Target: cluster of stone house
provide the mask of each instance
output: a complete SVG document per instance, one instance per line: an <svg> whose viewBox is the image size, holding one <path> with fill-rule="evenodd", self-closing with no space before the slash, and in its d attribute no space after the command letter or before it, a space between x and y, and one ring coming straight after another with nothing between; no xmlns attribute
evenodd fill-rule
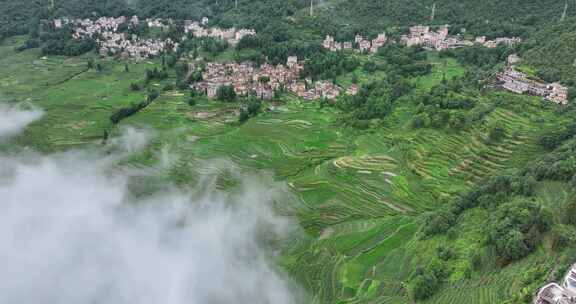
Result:
<svg viewBox="0 0 576 304"><path fill-rule="evenodd" d="M309 90L304 94L299 96L307 100L311 100L318 99L322 98L330 100L336 99L341 93L342 89L330 81L325 80L323 81L319 81L315 83L313 88Z"/></svg>
<svg viewBox="0 0 576 304"><path fill-rule="evenodd" d="M350 41L343 42L339 42L335 41L334 37L329 35L326 36L322 44L324 48L331 51L350 50L354 49L359 52L365 52L376 53L378 49L385 45L388 39L387 38L386 33L381 33L375 38L371 40L366 39L361 35L356 35L354 42Z"/></svg>
<svg viewBox="0 0 576 304"><path fill-rule="evenodd" d="M165 30L169 29L170 25L174 24L172 19L165 20L156 18L149 18L145 20L146 23L149 28L159 28Z"/></svg>
<svg viewBox="0 0 576 304"><path fill-rule="evenodd" d="M501 44L505 44L509 46L513 46L521 42L521 39L516 37L510 38L503 37L492 40L488 40L485 36L478 37L473 41L463 39L459 36L455 36L449 35L449 25L440 26L436 31L431 30L430 26L417 25L409 28L409 33L401 36L400 42L408 46L419 46L440 51L449 49L477 45L482 45L489 48L494 48ZM337 42L333 36L327 35L322 44L324 48L332 51L349 50L354 49L359 52L377 53L378 49L385 45L388 40L385 32L379 35L374 39L368 40L360 35L356 35L355 41Z"/></svg>
<svg viewBox="0 0 576 304"><path fill-rule="evenodd" d="M333 100L339 97L342 92L342 88L336 85L332 82L326 80L314 82L309 79L305 79L304 82L300 82L293 85L289 90L299 97L305 100L310 101L320 99L324 99ZM357 86L353 85L354 89L349 89L346 93L352 94L356 94L358 90ZM305 88L310 87L307 89Z"/></svg>
<svg viewBox="0 0 576 304"><path fill-rule="evenodd" d="M298 63L297 57L289 57L287 65L274 65L264 64L258 68L254 67L251 63L221 63L211 62L207 63L202 74L202 81L193 84L190 86L198 91L206 93L209 98L214 98L221 87L228 86L232 86L237 95L244 96L252 93L262 99L269 100L273 98L275 91L279 90L283 87L288 88L294 83L298 82L300 73L303 68L302 64Z"/></svg>
<svg viewBox="0 0 576 304"><path fill-rule="evenodd" d="M401 42L408 46L423 46L430 49L434 49L439 51L456 48L470 46L477 44L490 48L494 48L501 44L505 44L509 46L513 46L521 42L521 39L516 37L510 38L503 37L493 40L489 40L484 36L478 37L473 41L463 39L459 36L455 36L449 35L449 25L440 26L436 31L431 30L430 26L417 25L409 28L409 33L401 36Z"/></svg>
<svg viewBox="0 0 576 304"><path fill-rule="evenodd" d="M119 56L124 59L132 58L138 60L150 58L158 55L165 51L170 50L176 51L180 44L168 38L167 40L153 39L143 39L135 35L129 35L119 31L120 26L124 24L129 24L135 26L143 22L150 28L160 28L167 31L175 22L170 19L154 19L150 18L142 21L136 16L129 18L122 16L117 18L109 17L102 17L95 20L85 19L70 20L65 18L53 20L55 28L60 28L69 23L74 25L73 39L95 39L99 48L99 54L103 56ZM237 28L224 29L216 27L212 28L207 28L203 27L209 22L208 18L204 17L200 22L188 20L185 21L185 33L191 33L196 37L212 37L221 39L226 41L231 45L236 45L243 37L257 34L253 29L235 29Z"/></svg>
<svg viewBox="0 0 576 304"><path fill-rule="evenodd" d="M431 30L430 26L417 25L409 28L409 33L401 36L401 42L408 46L423 46L427 48L438 50L444 50L446 49L473 45L473 43L449 35L449 27L446 25L442 26L436 31Z"/></svg>
<svg viewBox="0 0 576 304"><path fill-rule="evenodd" d="M53 23L55 28L58 29L62 28L63 26L73 22L74 21L68 18L57 18L59 19L54 19Z"/></svg>
<svg viewBox="0 0 576 304"><path fill-rule="evenodd" d="M496 48L498 45L503 44L512 47L522 42L521 38L517 37L508 38L506 37L500 37L493 40L487 40L486 36L478 36L480 37L476 37L475 42L477 44L483 45L484 47L491 48Z"/></svg>
<svg viewBox="0 0 576 304"><path fill-rule="evenodd" d="M191 85L193 89L204 93L210 98L216 97L219 89L225 86L232 86L236 94L240 96L246 96L250 94L254 94L259 98L266 100L270 100L274 97L274 93L278 90L284 89L306 100L312 100L321 98L334 99L338 97L341 93L341 88L328 81L321 81L314 83L308 79L304 81L300 81L300 73L303 67L296 56L290 56L286 65L274 65L264 64L258 68L254 67L251 63L219 63L211 62L207 63L202 74L202 80ZM354 85L347 90L347 94L355 95L358 91L358 87ZM191 65L192 70L196 69L195 65Z"/></svg>
<svg viewBox="0 0 576 304"><path fill-rule="evenodd" d="M109 17L102 17L95 20L87 19L78 19L73 21L74 29L73 38L79 39L86 38L92 38L97 35L108 32L110 33L114 33L118 32L119 26L127 22L127 18L122 16L117 18ZM58 19L54 22L57 23L59 19Z"/></svg>
<svg viewBox="0 0 576 304"><path fill-rule="evenodd" d="M141 22L136 15L130 19L123 16L116 18L106 17L102 17L96 20L86 19L80 19L73 21L74 27L73 39L95 39L101 56L119 56L124 59L133 59L140 60L154 57L167 50L177 50L179 46L178 42L173 41L169 38L165 40L155 39L143 39L135 35L129 35L119 31L119 27L123 24L129 23L133 25L137 25ZM165 25L158 19L149 19L145 21L150 25L164 27ZM55 24L62 24L61 19L56 19Z"/></svg>
<svg viewBox="0 0 576 304"><path fill-rule="evenodd" d="M540 289L535 297L534 296L533 304L576 304L576 265L574 265L568 272L564 278L562 284L560 285L556 283L551 283L545 286Z"/></svg>
<svg viewBox="0 0 576 304"><path fill-rule="evenodd" d="M515 65L520 62L520 58L516 55L511 55L508 59L508 64L504 71L497 75L497 80L502 88L509 91L520 94L527 94L535 96L539 96L549 101L559 104L564 105L568 103L568 88L558 83L550 83L552 84L545 83L533 78L526 74L515 69Z"/></svg>
<svg viewBox="0 0 576 304"><path fill-rule="evenodd" d="M252 29L237 29L233 27L228 29L223 29L218 27L206 28L203 26L208 22L206 18L203 22L199 22L190 20L185 20L184 29L186 33L191 33L195 37L212 37L220 39L225 41L234 47L244 36L256 35L256 31Z"/></svg>
<svg viewBox="0 0 576 304"><path fill-rule="evenodd" d="M129 59L141 60L157 56L167 50L177 50L179 46L179 43L173 41L169 38L165 40L151 39L140 39L137 37L132 37L132 39L126 39L126 34L122 33L113 33L109 40L107 36L103 36L104 40L101 41L97 40L100 46L99 52L101 56L115 56L117 55L124 60Z"/></svg>

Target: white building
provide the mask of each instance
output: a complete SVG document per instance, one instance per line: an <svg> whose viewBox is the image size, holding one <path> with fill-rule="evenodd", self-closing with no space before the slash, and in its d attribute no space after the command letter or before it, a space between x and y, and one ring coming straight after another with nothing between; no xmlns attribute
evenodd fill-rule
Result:
<svg viewBox="0 0 576 304"><path fill-rule="evenodd" d="M533 301L534 304L576 304L576 265L573 265L564 278L562 285L555 283L551 283L546 285L539 290L536 296Z"/></svg>

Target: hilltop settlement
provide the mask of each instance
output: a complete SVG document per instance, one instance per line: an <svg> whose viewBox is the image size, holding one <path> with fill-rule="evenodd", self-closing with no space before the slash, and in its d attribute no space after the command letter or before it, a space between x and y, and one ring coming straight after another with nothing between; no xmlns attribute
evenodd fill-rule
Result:
<svg viewBox="0 0 576 304"><path fill-rule="evenodd" d="M159 39L143 38L135 34L130 34L119 30L122 28L138 27L142 21L136 16L129 18L122 16L117 18L107 17L102 17L95 20L87 19L79 19L71 20L66 18L54 20L54 26L57 30L65 25L70 24L74 29L73 38L78 40L87 39L93 39L97 43L100 56L118 56L123 59L130 59L141 60L157 56L164 52L171 51L177 51L179 47L179 43L169 38L163 40ZM237 44L243 37L257 34L253 29L238 29L234 28L224 29L218 27L206 28L205 25L209 22L208 18L202 18L201 22L189 20L184 21L184 32L198 38L209 37L220 39L228 43L233 46ZM143 21L148 28L158 28L163 30L167 30L176 23L172 20L154 19L147 19ZM181 37L184 40L188 37Z"/></svg>
<svg viewBox="0 0 576 304"><path fill-rule="evenodd" d="M319 81L313 84L311 80L307 79L300 81L300 71L304 68L296 56L289 56L286 65L281 65L273 66L266 63L257 68L250 63L207 63L202 74L202 80L191 85L193 89L204 93L210 98L216 97L218 90L223 87L228 86L232 86L236 94L240 96L245 96L253 93L259 98L266 100L271 100L274 96L275 92L281 90L287 90L306 100L311 100L323 98L330 99L336 99L340 94L341 88L328 81ZM357 85L352 85L346 92L350 95L355 95L358 91ZM198 70L196 66L192 65L191 70Z"/></svg>
<svg viewBox="0 0 576 304"><path fill-rule="evenodd" d="M504 89L519 94L526 94L541 97L546 100L552 102L562 105L568 104L568 88L558 83L545 83L535 77L532 77L525 73L517 71L516 66L522 60L515 54L513 54L508 57L508 64L504 71L497 75L498 84Z"/></svg>
<svg viewBox="0 0 576 304"><path fill-rule="evenodd" d="M141 37L133 30L141 25L166 32L177 24L173 19L150 19L140 20L137 16L129 17L102 17L95 19L75 19L61 18L53 20L53 28L58 29L68 26L73 28L73 39L94 41L101 56L113 56L125 60L129 59L139 61L155 57L165 53L178 52L182 42L192 38L210 38L224 41L228 46L235 47L243 38L257 35L254 29L209 27L209 19L205 17L198 21L190 20L183 20L183 31L181 39ZM191 71L196 71L202 74L202 80L192 83L189 87L205 94L210 98L214 98L221 87L231 86L237 95L242 96L253 94L262 99L271 100L277 91L288 91L305 100L324 99L335 99L343 93L350 95L356 95L360 89L354 84L344 89L327 80L314 82L310 79L301 79L301 73L306 63L295 56L288 56L286 64L272 65L265 63L257 67L252 62L234 63L218 63L210 62L204 66L193 63L190 64ZM400 43L408 47L422 47L429 50L440 51L465 47L480 46L488 48L495 48L501 44L512 48L523 41L517 37L501 37L489 41L484 35L468 41L459 35L451 35L449 25L440 26L434 30L429 26L417 25L408 28L408 32L400 36L399 42L390 39L384 31L371 40L357 33L353 41L336 41L333 36L327 35L322 43L322 47L330 52L351 51L361 54L375 54L388 43ZM558 83L545 83L518 70L516 66L520 59L517 55L511 55L508 60L508 64L504 70L496 76L497 86L510 92L538 96L548 101L563 105L568 104L568 88Z"/></svg>
<svg viewBox="0 0 576 304"><path fill-rule="evenodd" d="M521 39L517 37L508 38L506 37L497 38L493 40L488 40L486 36L476 37L474 41L464 39L460 36L449 35L449 25L440 26L436 31L432 30L430 26L418 25L409 28L409 32L401 36L400 42L408 47L415 46L422 46L428 49L439 51L469 46L480 45L489 48L496 48L498 45L503 44L512 47L520 43ZM331 51L350 50L354 49L359 52L375 53L389 41L385 33L381 33L375 38L371 40L366 39L361 35L356 35L354 42L350 41L342 42L335 41L333 36L327 35L323 43L323 47Z"/></svg>
<svg viewBox="0 0 576 304"><path fill-rule="evenodd" d="M498 45L503 44L512 47L520 43L522 39L515 37L509 38L505 37L497 38L493 40L489 40L484 36L476 37L474 41L466 40L459 36L455 36L449 35L449 26L447 25L442 26L436 31L432 31L430 26L424 26L421 25L410 27L408 34L401 36L401 41L408 46L422 46L439 51L469 46L480 45L489 48L496 48Z"/></svg>

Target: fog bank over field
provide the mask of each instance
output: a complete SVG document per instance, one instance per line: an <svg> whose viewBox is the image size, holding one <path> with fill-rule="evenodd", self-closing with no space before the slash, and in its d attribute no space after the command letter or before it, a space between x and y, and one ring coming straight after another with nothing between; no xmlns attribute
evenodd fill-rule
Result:
<svg viewBox="0 0 576 304"><path fill-rule="evenodd" d="M36 304L41 303L67 304L96 303L183 304L258 303L290 304L296 302L291 284L275 268L263 246L262 237L280 237L289 232L290 221L275 215L270 204L283 195L276 187L259 183L249 178L231 194L216 190L214 178L202 178L202 196L167 186L169 190L135 201L127 190L130 177L114 168L123 155L142 148L148 135L132 130L123 133L128 140L117 140L117 155L94 152L77 151L48 156L28 154L24 156L0 155L0 297L0 303ZM40 115L38 111L23 111L0 106L0 137L13 136Z"/></svg>
<svg viewBox="0 0 576 304"><path fill-rule="evenodd" d="M43 112L37 109L32 108L28 107L26 110L22 105L9 105L0 103L0 142L7 139L9 137L16 135L22 131L26 126L38 119L42 116Z"/></svg>

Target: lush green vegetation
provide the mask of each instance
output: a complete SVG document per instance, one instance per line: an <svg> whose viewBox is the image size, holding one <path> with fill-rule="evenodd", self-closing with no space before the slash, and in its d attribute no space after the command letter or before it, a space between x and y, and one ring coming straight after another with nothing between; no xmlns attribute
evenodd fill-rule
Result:
<svg viewBox="0 0 576 304"><path fill-rule="evenodd" d="M46 110L43 118L30 126L15 142L45 152L97 145L127 124L157 129L152 145L125 165L139 167L150 165L153 158L169 149L178 157L158 174L183 187L193 184L204 160L223 159L245 171L268 171L291 188L297 208L279 207L283 212L297 218L304 232L285 243L275 244L282 252L277 262L309 292L313 303L527 303L537 287L561 273L576 253L576 180L574 106L558 107L529 96L521 96L484 88L512 51L519 51L526 60L521 68L548 81L561 81L574 87L573 18L557 24L564 3L556 1L509 1L504 6L498 1L415 1L327 0L317 5L314 18L307 15L308 0L273 0L245 1L222 0L170 1L67 1L56 1L54 10L42 1L24 3L8 1L13 12L0 12L0 92L0 101L29 102ZM40 31L40 20L49 16L83 16L126 14L180 18L210 17L213 25L255 27L259 35L243 39L234 51L215 39L188 39L179 52L137 63L97 58L89 41L70 41L70 29ZM188 83L202 79L201 69L192 72L183 57L223 61L285 62L289 54L308 59L303 76L332 81L345 88L355 83L361 88L357 96L343 96L333 102L306 102L279 91L271 102L237 96L231 87L220 88L215 101L189 89ZM328 32L340 39L350 39L359 32L371 35L386 29L394 36L406 25L429 22L432 4L437 3L434 24L451 23L453 33L465 27L466 34L521 35L528 40L517 50L473 47L439 53L391 45L372 55L347 52L329 53L321 49L318 42ZM176 38L182 34L179 28L158 35ZM151 34L144 28L126 29L145 35Z"/></svg>
<svg viewBox="0 0 576 304"><path fill-rule="evenodd" d="M532 0L527 1L511 0L504 3L494 0L480 2L449 0L398 0L379 2L368 0L327 0L316 3L314 18L309 18L308 11L310 4L309 0L266 0L248 1L222 0L218 1L200 0L138 0L134 1L114 0L99 1L79 0L55 0L53 8L50 0L21 1L3 0L3 11L0 17L1 27L6 34L25 33L32 16L44 17L49 15L86 17L108 15L112 16L134 14L144 17L156 17L182 19L190 18L197 19L204 16L210 17L213 24L242 26L255 28L265 36L270 36L277 42L321 36L328 32L336 35L337 38L350 38L359 31L371 35L388 28L430 22L433 7L435 5L434 24L451 24L454 31L459 31L463 28L467 29L466 33L486 35L490 37L509 35L523 35L534 31L535 27L561 18L565 2L549 0L544 1ZM568 17L574 16L575 11L572 7L568 12Z"/></svg>
<svg viewBox="0 0 576 304"><path fill-rule="evenodd" d="M356 83L363 89L354 99L342 98L333 106L305 103L283 93L271 103L254 99L238 100L221 91L223 102L185 91L176 85L184 71L178 62L171 68L167 57L138 63L96 59L91 53L79 57L43 56L40 49L14 51L26 38L9 38L0 48L0 84L3 101L29 101L45 109L46 115L15 141L42 151L64 150L74 146L99 145L104 136L127 124L153 127L158 133L151 147L130 162L129 166L144 166L167 147L179 156L162 175L182 186L195 182L195 172L206 168L196 166L204 159L228 159L244 170L268 170L289 184L300 207L283 211L297 216L305 232L282 246L280 263L298 283L310 291L313 303L410 303L412 299L428 303L497 303L527 300L536 287L545 282L554 264L567 264L573 245L574 202L570 198L573 183L571 111L561 111L534 98L496 92L479 92L473 65L464 66L451 57L394 47L374 56L341 55L360 64L351 70L345 69L332 80L344 85ZM352 124L351 128L339 122L356 114L365 125ZM422 113L428 114L429 124L414 125Z"/></svg>
<svg viewBox="0 0 576 304"><path fill-rule="evenodd" d="M523 47L522 52L529 64L536 68L538 76L548 81L553 82L561 80L568 85L572 87L576 87L576 57L573 51L573 47L576 42L576 36L575 32L576 28L574 24L575 18L567 19L563 22L556 23L544 28L532 35Z"/></svg>
<svg viewBox="0 0 576 304"><path fill-rule="evenodd" d="M17 1L1 0L0 4L2 7L2 11L0 11L0 42L5 38L13 35L24 34L28 32L30 25L31 18L38 8L35 1Z"/></svg>

